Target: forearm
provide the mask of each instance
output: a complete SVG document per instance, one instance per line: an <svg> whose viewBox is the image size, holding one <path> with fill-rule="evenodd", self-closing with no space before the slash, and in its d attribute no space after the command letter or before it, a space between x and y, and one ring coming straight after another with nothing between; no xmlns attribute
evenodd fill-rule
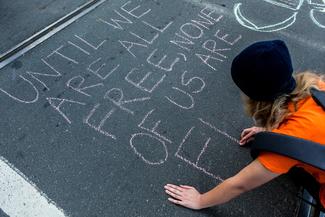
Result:
<svg viewBox="0 0 325 217"><path fill-rule="evenodd" d="M234 198L248 190L243 187L244 186L240 186L234 182L232 178L229 178L223 182L219 185L207 192L201 195L200 202L200 206L201 208L205 208L225 203Z"/></svg>
<svg viewBox="0 0 325 217"><path fill-rule="evenodd" d="M238 196L243 193L259 186L269 181L278 176L278 174L273 173L267 170L264 166L260 164L258 160L255 160L252 162L234 176L226 180L222 183L211 190L201 195L194 187L183 185L178 186L171 184L167 184L165 187L167 194L171 196L171 197L167 199L176 204L184 206L193 209L200 209L217 205L222 204Z"/></svg>
<svg viewBox="0 0 325 217"><path fill-rule="evenodd" d="M226 180L222 183L211 190L202 195L200 199L200 207L204 208L224 203L238 196L243 193L255 188L273 179L279 175L267 170L258 160L254 160L237 174L234 176Z"/></svg>

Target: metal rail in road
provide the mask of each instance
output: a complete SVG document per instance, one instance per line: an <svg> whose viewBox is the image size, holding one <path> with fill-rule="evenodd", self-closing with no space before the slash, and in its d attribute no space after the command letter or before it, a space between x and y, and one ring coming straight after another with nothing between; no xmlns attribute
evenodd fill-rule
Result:
<svg viewBox="0 0 325 217"><path fill-rule="evenodd" d="M90 1L80 6L76 9L58 20L44 28L30 37L15 46L4 53L0 54L0 69L12 62L16 59L35 47L52 36L60 31L91 11L93 10L106 1L107 0L90 0Z"/></svg>

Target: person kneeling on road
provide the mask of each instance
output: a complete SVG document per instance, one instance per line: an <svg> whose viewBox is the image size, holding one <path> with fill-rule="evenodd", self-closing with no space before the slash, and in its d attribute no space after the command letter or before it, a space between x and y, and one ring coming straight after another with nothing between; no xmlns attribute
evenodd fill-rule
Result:
<svg viewBox="0 0 325 217"><path fill-rule="evenodd" d="M240 141L240 145L244 145L252 139L256 133L263 131L269 131L313 141L321 144L325 144L325 111L312 99L310 91L312 87L321 90L325 90L325 82L322 76L309 72L305 72L293 74L291 59L288 49L284 42L279 40L257 42L244 49L232 62L231 71L232 79L242 92L245 110L255 121L256 126L243 130ZM164 187L166 193L170 196L168 200L176 204L193 209L201 209L225 203L241 194L264 184L295 167L301 168L314 177L319 185L316 188L313 193L315 198L321 206L325 207L325 171L291 158L270 152L261 152L257 158L235 175L229 178L208 192L201 194L193 186L168 184Z"/></svg>

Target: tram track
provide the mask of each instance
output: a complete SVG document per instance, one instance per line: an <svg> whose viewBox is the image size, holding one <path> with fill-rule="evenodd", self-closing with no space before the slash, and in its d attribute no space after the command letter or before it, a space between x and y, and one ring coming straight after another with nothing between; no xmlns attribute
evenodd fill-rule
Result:
<svg viewBox="0 0 325 217"><path fill-rule="evenodd" d="M108 0L90 0L66 15L42 29L30 37L26 39L14 46L10 49L0 54L0 69L4 67L9 64L35 47L48 39L77 20L83 16L87 14Z"/></svg>

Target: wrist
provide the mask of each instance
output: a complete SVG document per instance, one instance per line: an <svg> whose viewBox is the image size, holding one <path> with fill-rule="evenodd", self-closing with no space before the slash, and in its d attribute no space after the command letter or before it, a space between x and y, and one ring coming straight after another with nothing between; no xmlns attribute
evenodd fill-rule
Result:
<svg viewBox="0 0 325 217"><path fill-rule="evenodd" d="M205 194L200 194L198 197L198 209L200 209L207 208L207 207L204 201L205 201L204 198L205 198Z"/></svg>

